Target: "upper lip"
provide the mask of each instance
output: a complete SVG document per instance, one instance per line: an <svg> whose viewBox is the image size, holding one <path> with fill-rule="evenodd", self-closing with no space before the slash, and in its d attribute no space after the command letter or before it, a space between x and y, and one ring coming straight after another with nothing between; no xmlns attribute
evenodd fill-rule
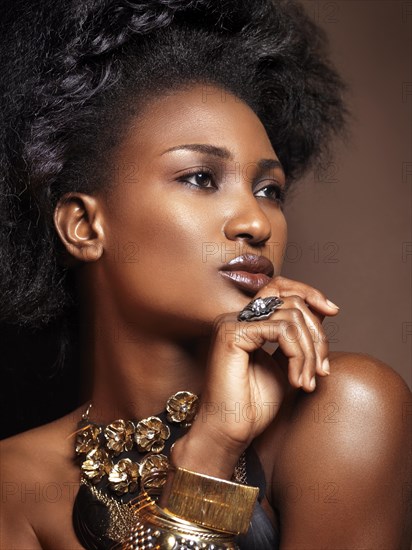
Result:
<svg viewBox="0 0 412 550"><path fill-rule="evenodd" d="M221 271L242 271L252 273L262 273L272 278L274 274L274 265L269 259L264 256L252 254L245 254L235 258L231 260L220 268Z"/></svg>

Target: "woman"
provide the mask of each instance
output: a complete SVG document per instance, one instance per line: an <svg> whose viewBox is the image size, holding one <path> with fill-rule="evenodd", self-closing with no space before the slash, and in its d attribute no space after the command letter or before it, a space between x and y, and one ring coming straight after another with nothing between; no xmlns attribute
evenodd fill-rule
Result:
<svg viewBox="0 0 412 550"><path fill-rule="evenodd" d="M140 3L123 0L57 6L43 1L34 14L26 7L7 32L23 53L20 74L9 67L3 130L3 210L7 217L2 235L3 321L39 327L76 314L70 345L78 345L82 371L92 376L85 401L70 415L2 442L3 494L2 548L59 549L130 547L182 547L299 548L408 548L411 533L407 525L408 431L401 413L411 394L399 376L377 360L357 354L329 353L321 321L339 311L318 289L280 276L287 235L282 202L293 183L324 151L331 135L344 129L343 85L325 57L322 35L294 2L163 1ZM325 411L320 422L313 411Z"/></svg>

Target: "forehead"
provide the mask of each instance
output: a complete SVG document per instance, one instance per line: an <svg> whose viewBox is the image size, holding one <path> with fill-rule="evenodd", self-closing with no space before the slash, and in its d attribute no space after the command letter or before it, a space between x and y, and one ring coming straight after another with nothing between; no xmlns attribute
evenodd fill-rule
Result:
<svg viewBox="0 0 412 550"><path fill-rule="evenodd" d="M262 122L251 108L239 98L223 89L209 84L197 84L181 90L166 93L149 101L142 109L139 115L132 122L128 133L121 148L123 153L140 151L146 155L155 156L168 148L185 143L209 143L215 145L226 145L235 155L246 148L251 156L276 156Z"/></svg>

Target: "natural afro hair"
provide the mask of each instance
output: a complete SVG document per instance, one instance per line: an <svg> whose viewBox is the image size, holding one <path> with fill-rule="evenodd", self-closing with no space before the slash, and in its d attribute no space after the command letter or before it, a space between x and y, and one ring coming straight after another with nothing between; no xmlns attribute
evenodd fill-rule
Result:
<svg viewBox="0 0 412 550"><path fill-rule="evenodd" d="M324 154L332 136L344 130L346 111L342 98L345 86L329 62L324 32L307 17L299 4L290 0L76 0L65 2L50 0L0 0L2 73L1 84L0 164L1 168L0 291L1 322L36 329L64 316L75 307L72 273L59 259L60 242L53 224L53 212L59 198L68 191L91 193L110 184L107 160L110 153L123 137L131 118L137 115L144 102L160 94L195 83L214 84L246 101L261 120L285 170L289 185Z"/></svg>

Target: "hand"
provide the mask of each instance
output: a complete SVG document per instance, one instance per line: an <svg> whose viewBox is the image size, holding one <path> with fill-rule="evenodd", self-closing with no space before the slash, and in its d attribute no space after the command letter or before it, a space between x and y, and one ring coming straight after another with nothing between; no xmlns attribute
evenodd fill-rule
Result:
<svg viewBox="0 0 412 550"><path fill-rule="evenodd" d="M284 335L287 341L296 346L282 346L280 340L278 349L274 355L275 359L288 375L290 384L295 387L302 387L307 391L313 391L316 385L315 374L325 376L329 374L328 347L327 338L321 324L325 316L333 316L339 312L339 308L331 302L318 290L303 283L282 277L275 277L258 295L262 297L280 296L285 303L280 307L283 311L288 310L292 320L286 324ZM281 320L277 314L277 321Z"/></svg>
<svg viewBox="0 0 412 550"><path fill-rule="evenodd" d="M301 388L308 392L314 391L316 384L315 375L326 376L329 368L327 339L321 324L325 315L336 315L339 311L321 292L306 284L281 277L276 277L258 293L260 297L279 296L285 303L266 320L240 323L237 319L238 312L222 315L216 320L206 378L198 415L189 433L175 444L175 454L189 466L191 460L198 461L213 449L214 463L218 474L227 476L231 473L239 455L270 423L276 415L287 390L287 378L292 387ZM266 342L278 343L279 348L273 358L261 349Z"/></svg>

